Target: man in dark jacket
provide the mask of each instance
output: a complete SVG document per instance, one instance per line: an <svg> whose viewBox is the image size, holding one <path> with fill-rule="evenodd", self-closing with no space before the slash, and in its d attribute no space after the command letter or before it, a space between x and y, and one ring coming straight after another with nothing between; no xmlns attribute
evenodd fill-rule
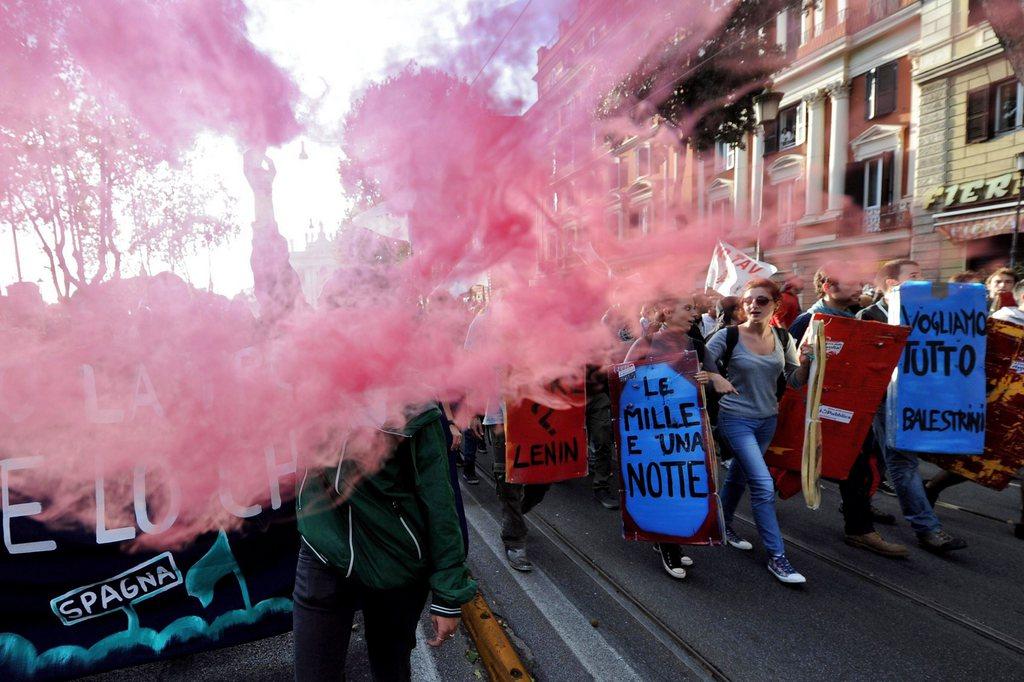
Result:
<svg viewBox="0 0 1024 682"><path fill-rule="evenodd" d="M877 474L872 464L876 452L870 437L852 466L847 478L838 483L842 500L841 511L844 518L845 543L888 557L905 557L908 550L902 545L885 540L875 529L874 522L893 523L895 518L874 508L871 504L872 491L875 486ZM789 330L795 340L801 339L809 325L813 314L817 313L850 318L855 317L849 308L857 301L862 288L860 284L849 272L845 272L834 262L819 268L814 277L814 285L819 298L808 311L798 316Z"/></svg>
<svg viewBox="0 0 1024 682"><path fill-rule="evenodd" d="M430 610L436 635L427 643L437 647L455 633L462 606L473 598L478 587L469 574L451 485L440 411L433 405L412 416L401 429L385 432L395 448L375 474L361 478L356 465L343 449L337 466L306 470L299 480L297 500L297 519L301 539L294 594L295 677L298 682L342 679L354 612L362 609L371 671L375 680L407 680L411 677L410 654L415 645L415 632L428 592L433 594Z"/></svg>
<svg viewBox="0 0 1024 682"><path fill-rule="evenodd" d="M939 554L967 547L965 541L946 532L943 528L927 496L919 470L919 460L916 454L888 447L886 437L886 420L887 400L882 405L874 420L873 429L890 480L899 500L904 515L917 535L921 546L927 550ZM903 282L923 279L917 262L907 259L900 259L886 262L879 271L877 279L884 295L879 301L858 313L858 319L887 322L889 318L889 297L894 289Z"/></svg>

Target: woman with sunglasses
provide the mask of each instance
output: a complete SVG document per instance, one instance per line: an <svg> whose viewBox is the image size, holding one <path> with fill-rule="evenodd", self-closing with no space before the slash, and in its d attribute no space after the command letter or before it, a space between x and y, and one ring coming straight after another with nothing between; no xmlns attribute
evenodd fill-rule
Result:
<svg viewBox="0 0 1024 682"><path fill-rule="evenodd" d="M786 333L779 334L770 324L781 297L779 286L767 279L755 279L745 284L739 300L748 319L738 326L738 340L728 360L727 378L717 373L720 359L727 355L727 330L721 330L709 339L707 347L709 378L715 388L722 396L719 403L718 430L735 452L735 460L729 469L721 494L728 543L736 549L751 550L752 544L738 535L732 528L733 515L745 489L750 487L753 516L761 539L769 555L767 567L781 582L793 584L807 582L787 560L775 509L774 483L763 457L775 433L778 410L777 390L779 377L784 374L791 387L806 384L811 358L809 346L804 346L799 357L793 338Z"/></svg>
<svg viewBox="0 0 1024 682"><path fill-rule="evenodd" d="M700 308L693 295L664 297L651 306L655 318L662 320L661 328L650 335L639 338L634 342L623 362L634 362L644 360L659 360L684 351L695 351L702 368L705 362L705 345L695 324L700 318ZM669 543L657 543L654 548L660 553L663 569L674 579L683 579L687 576L686 568L693 565L692 559L683 554L681 545ZM695 373L695 380L700 384L706 384L710 375L704 370Z"/></svg>

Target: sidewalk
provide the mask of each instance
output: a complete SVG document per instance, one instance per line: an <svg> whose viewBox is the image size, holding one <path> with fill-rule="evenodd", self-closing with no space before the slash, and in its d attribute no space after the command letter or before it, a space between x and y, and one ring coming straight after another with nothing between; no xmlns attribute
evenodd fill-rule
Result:
<svg viewBox="0 0 1024 682"><path fill-rule="evenodd" d="M145 680L203 682L222 682L226 680L245 680L249 682L285 682L293 679L292 657L293 653L291 632L274 637L236 646L100 674L81 679L91 682L131 682ZM417 634L417 646L412 655L413 680L420 682L437 682L441 680L465 680L486 679L472 643L461 625L454 638L439 649L430 648L425 641L432 633L429 615L424 615ZM350 643L346 672L348 682L369 682L371 678L362 631L361 616L357 615L357 621Z"/></svg>

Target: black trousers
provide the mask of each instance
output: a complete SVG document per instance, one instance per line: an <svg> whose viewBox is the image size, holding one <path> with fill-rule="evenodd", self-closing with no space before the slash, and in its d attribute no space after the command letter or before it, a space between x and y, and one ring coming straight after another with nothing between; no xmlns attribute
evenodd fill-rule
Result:
<svg viewBox="0 0 1024 682"><path fill-rule="evenodd" d="M844 530L846 535L863 535L874 531L873 517L871 511L871 489L880 478L873 440L870 436L867 442L855 461L847 479L838 482L843 504Z"/></svg>
<svg viewBox="0 0 1024 682"><path fill-rule="evenodd" d="M615 457L614 446L614 428L611 411L611 402L607 393L602 392L589 396L586 406L586 424L590 457L589 464L592 477L592 489L609 491Z"/></svg>
<svg viewBox="0 0 1024 682"><path fill-rule="evenodd" d="M415 645L416 629L430 589L427 584L391 590L370 590L353 578L346 578L341 571L322 562L302 543L299 552L293 596L293 621L296 682L335 682L345 679L344 669L355 611L362 611L372 679L379 681L405 681L411 679L410 654Z"/></svg>
<svg viewBox="0 0 1024 682"><path fill-rule="evenodd" d="M551 485L532 484L528 485L507 483L505 479L505 436L497 434L494 426L487 425L484 432L487 451L492 460L492 469L495 480L496 493L502 505L502 515L501 538L506 549L525 549L528 530L524 515L541 502Z"/></svg>

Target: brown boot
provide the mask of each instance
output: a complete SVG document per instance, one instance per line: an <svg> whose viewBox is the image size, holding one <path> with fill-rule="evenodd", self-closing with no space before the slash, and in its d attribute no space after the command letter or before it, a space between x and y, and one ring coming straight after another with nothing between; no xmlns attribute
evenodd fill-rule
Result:
<svg viewBox="0 0 1024 682"><path fill-rule="evenodd" d="M845 541L848 545L862 548L883 556L894 558L902 558L908 556L908 551L905 546L895 543L889 542L883 539L878 532L871 532L863 535L845 535Z"/></svg>

